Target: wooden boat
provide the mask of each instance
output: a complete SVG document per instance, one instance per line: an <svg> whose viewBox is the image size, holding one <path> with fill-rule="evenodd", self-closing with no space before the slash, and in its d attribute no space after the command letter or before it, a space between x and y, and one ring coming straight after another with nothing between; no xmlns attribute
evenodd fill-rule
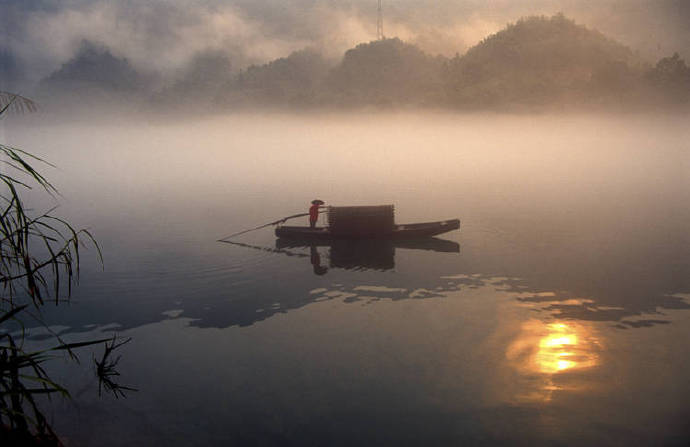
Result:
<svg viewBox="0 0 690 447"><path fill-rule="evenodd" d="M375 231L364 231L360 228L353 228L353 231L340 231L336 232L332 231L330 227L319 227L313 228L301 226L280 226L275 229L275 235L279 238L304 240L305 239L321 240L338 239L381 239L410 240L430 237L452 231L460 228L460 219L451 219L442 221L434 222L407 224L393 224L392 228L383 230L379 229Z"/></svg>

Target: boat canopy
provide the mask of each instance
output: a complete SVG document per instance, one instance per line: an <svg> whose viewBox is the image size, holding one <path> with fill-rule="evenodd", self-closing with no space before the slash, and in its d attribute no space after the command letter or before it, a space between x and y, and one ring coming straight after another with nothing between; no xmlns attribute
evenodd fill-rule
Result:
<svg viewBox="0 0 690 447"><path fill-rule="evenodd" d="M394 220L394 205L380 205L378 206L330 206L328 210L328 223L330 231L333 235L379 235L390 234L393 230L395 225Z"/></svg>

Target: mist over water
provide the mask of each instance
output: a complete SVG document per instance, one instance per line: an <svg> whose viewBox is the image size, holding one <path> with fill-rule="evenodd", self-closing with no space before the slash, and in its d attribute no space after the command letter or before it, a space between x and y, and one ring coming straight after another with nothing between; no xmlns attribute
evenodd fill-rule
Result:
<svg viewBox="0 0 690 447"><path fill-rule="evenodd" d="M61 193L57 214L93 232L105 255L105 271L86 260L82 281L69 307L49 309L45 318L67 337L113 330L135 339L124 353L122 375L140 390L123 401L100 401L85 391L54 413L56 427L75 445L171 444L328 445L427 443L519 444L684 445L690 437L686 425L690 398L687 339L690 334L690 152L687 116L582 114L538 115L375 113L236 114L174 120L136 117L60 123L39 115L11 119L4 130L9 144L28 150L58 166L45 172ZM300 212L316 197L334 205L395 204L398 224L461 218L462 228L429 245L327 244L315 247L326 274L314 275L312 246L280 245L269 228L236 239L245 246L217 243L225 235ZM30 194L37 211L52 204L35 190ZM66 379L80 385L84 377L65 372Z"/></svg>

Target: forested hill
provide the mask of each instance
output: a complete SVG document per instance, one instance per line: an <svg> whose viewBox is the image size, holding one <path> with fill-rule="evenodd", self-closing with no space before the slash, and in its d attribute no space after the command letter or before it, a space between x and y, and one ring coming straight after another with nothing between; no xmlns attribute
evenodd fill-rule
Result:
<svg viewBox="0 0 690 447"><path fill-rule="evenodd" d="M331 67L328 61L319 53L309 48L292 53L284 58L280 58L260 66L250 66L222 85L216 98L216 103L220 105L241 107L246 106L264 106L279 105L299 107L303 107L316 104L322 90L324 82Z"/></svg>
<svg viewBox="0 0 690 447"><path fill-rule="evenodd" d="M561 15L550 17L532 17L523 19L488 37L468 51L464 56L455 58L448 62L445 75L447 89L446 96L451 103L462 105L487 105L503 103L542 104L557 101L600 101L612 96L620 97L622 90L633 87L635 80L640 78L648 67L628 48L606 37L601 33L577 24Z"/></svg>
<svg viewBox="0 0 690 447"><path fill-rule="evenodd" d="M690 70L678 54L663 58L655 64L644 61L631 49L608 38L600 32L575 23L562 15L525 18L486 38L463 54L452 58L430 55L413 45L396 38L363 43L347 51L339 61L329 60L314 50L302 50L267 63L233 71L231 62L221 49L198 54L176 76L157 75L164 81L152 89L125 59L112 56L107 49L82 48L80 53L44 81L43 87L76 90L82 83L92 90L95 86L120 96L130 88L153 107L166 108L194 106L228 110L249 107L406 107L415 106L469 109L502 109L583 106L644 107L649 106L690 105Z"/></svg>
<svg viewBox="0 0 690 447"><path fill-rule="evenodd" d="M57 96L64 99L77 92L83 97L92 95L97 98L105 98L102 93L110 93L126 97L146 90L148 79L134 68L127 59L115 56L106 47L84 40L75 55L47 77L41 81L39 88L40 96Z"/></svg>
<svg viewBox="0 0 690 447"><path fill-rule="evenodd" d="M436 104L441 98L441 73L445 58L441 57L432 57L413 45L404 43L400 39L394 38L362 44L346 52L342 60L330 73L327 79L325 96L329 102L337 105L364 104L391 105L408 103L421 104Z"/></svg>

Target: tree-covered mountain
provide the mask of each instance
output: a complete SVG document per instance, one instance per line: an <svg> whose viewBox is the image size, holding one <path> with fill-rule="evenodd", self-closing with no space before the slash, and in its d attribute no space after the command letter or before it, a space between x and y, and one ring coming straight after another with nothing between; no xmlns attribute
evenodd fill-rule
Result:
<svg viewBox="0 0 690 447"><path fill-rule="evenodd" d="M552 17L527 17L484 39L464 54L451 59L429 55L417 47L395 38L363 43L347 51L341 61L329 69L321 57L309 52L300 52L261 66L252 67L236 76L221 93L222 103L238 106L244 104L275 105L361 106L405 106L409 105L471 109L502 109L519 107L584 106L622 106L655 104L666 102L690 102L690 83L687 66L678 56L662 59L655 68L644 62L635 52L598 31L579 25L560 14Z"/></svg>
<svg viewBox="0 0 690 447"><path fill-rule="evenodd" d="M112 54L108 48L87 41L83 41L80 48L74 56L41 82L42 90L52 93L86 89L92 90L96 89L106 92L123 93L135 91L141 89L145 83L145 78L135 70L126 58L117 57Z"/></svg>
<svg viewBox="0 0 690 447"><path fill-rule="evenodd" d="M393 38L362 44L346 52L341 63L330 72L325 86L328 90L326 94L334 103L344 105L374 104L383 105L422 104L434 104L438 102L442 93L440 72L445 59L441 57L432 57L413 45L405 43L399 39Z"/></svg>
<svg viewBox="0 0 690 447"><path fill-rule="evenodd" d="M322 84L325 79L331 64L317 51L310 49L304 49L292 53L287 57L277 59L263 65L254 65L242 71L225 84L217 99L219 105L234 106L259 105L304 106L316 104L320 101L319 97L323 90Z"/></svg>
<svg viewBox="0 0 690 447"><path fill-rule="evenodd" d="M134 105L138 106L149 97L153 84L153 76L145 75L136 70L126 58L115 55L106 47L84 40L75 55L41 81L34 96L46 107L57 107L62 111L74 110L115 109L131 109Z"/></svg>
<svg viewBox="0 0 690 447"><path fill-rule="evenodd" d="M467 52L464 56L451 59L445 69L446 95L450 104L470 106L509 104L543 104L566 101L595 101L603 97L619 94L621 89L631 86L644 70L642 62L630 49L606 37L599 32L579 25L559 14L550 18L544 17L529 17L509 25L503 30L486 38Z"/></svg>
<svg viewBox="0 0 690 447"><path fill-rule="evenodd" d="M221 50L208 50L198 52L192 56L191 60L175 75L173 80L159 90L155 91L151 97L153 107L183 107L194 106L209 107L223 91L224 87L233 77L231 69L232 65L229 56Z"/></svg>
<svg viewBox="0 0 690 447"><path fill-rule="evenodd" d="M469 109L490 109L539 108L557 106L639 106L690 103L690 70L678 55L661 59L655 66L645 62L632 50L599 32L578 24L560 14L552 17L531 17L522 19L489 36L460 56L449 58L427 54L418 47L395 38L363 43L347 51L339 62L330 61L315 50L305 49L267 63L232 72L229 58L223 49L199 52L176 74L160 77L169 81L156 89L126 59L115 56L107 49L85 42L76 55L43 81L44 90L55 92L109 92L125 98L133 93L149 101L154 107L166 109L191 106L216 109L234 109L259 106L280 107L424 106Z"/></svg>

